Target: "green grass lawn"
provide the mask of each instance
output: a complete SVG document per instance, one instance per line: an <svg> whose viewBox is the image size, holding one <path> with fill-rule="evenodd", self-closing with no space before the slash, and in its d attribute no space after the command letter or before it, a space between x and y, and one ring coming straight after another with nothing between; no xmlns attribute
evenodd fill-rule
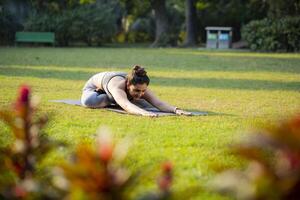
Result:
<svg viewBox="0 0 300 200"><path fill-rule="evenodd" d="M216 163L238 167L242 167L242 162L228 153L228 145L233 143L237 138L252 127L256 126L288 116L300 110L300 54L282 54L256 53L232 51L213 51L190 49L156 49L134 48L0 48L0 107L7 106L15 99L19 85L25 83L31 86L34 94L41 98L40 111L50 113L51 120L47 127L46 131L52 138L70 143L71 148L82 141L93 142L98 128L103 125L109 126L118 140L128 136L133 140L126 164L134 171L141 168L156 166L158 162L165 160L171 160L175 167L175 189L182 188L195 184L203 186L211 179L214 174L212 167ZM139 64L145 66L151 79L150 88L162 99L172 104L184 109L210 112L208 116L184 117L186 116L153 118L119 114L103 110L95 110L48 102L54 99L80 99L81 89L88 78L95 73L108 70L129 71L134 64ZM154 187L156 174L152 173L137 189L136 194ZM68 150L58 150L51 154L45 161L45 165L56 162L66 156ZM1 130L0 145L8 144L9 131L4 124L0 123ZM195 199L225 199L223 197L201 190Z"/></svg>

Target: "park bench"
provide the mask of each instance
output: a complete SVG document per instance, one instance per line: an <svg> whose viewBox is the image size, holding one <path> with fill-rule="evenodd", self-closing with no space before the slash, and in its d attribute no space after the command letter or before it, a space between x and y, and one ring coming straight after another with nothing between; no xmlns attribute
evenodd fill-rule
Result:
<svg viewBox="0 0 300 200"><path fill-rule="evenodd" d="M54 47L55 43L55 34L52 32L16 32L15 37L15 43L21 42L26 43L24 42L41 43L49 43L53 44Z"/></svg>

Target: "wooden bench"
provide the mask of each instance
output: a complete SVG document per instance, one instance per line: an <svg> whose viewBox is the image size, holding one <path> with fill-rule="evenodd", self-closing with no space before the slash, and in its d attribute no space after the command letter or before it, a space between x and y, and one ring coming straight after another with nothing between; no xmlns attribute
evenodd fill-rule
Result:
<svg viewBox="0 0 300 200"><path fill-rule="evenodd" d="M49 43L53 44L54 47L55 43L55 34L52 32L16 32L15 37L15 44L19 43L17 42L21 42L25 43L27 42L38 43Z"/></svg>

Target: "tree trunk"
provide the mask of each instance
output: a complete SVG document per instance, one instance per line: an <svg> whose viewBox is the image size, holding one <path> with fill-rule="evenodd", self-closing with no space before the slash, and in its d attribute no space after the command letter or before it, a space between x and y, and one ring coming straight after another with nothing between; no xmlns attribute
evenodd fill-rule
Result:
<svg viewBox="0 0 300 200"><path fill-rule="evenodd" d="M186 12L185 10L186 18L186 23L185 21L186 27L186 35L185 40L183 44L183 46L187 47L190 46L196 46L197 42L197 36L196 17L196 11L195 0L186 0Z"/></svg>
<svg viewBox="0 0 300 200"><path fill-rule="evenodd" d="M154 43L152 43L152 47L166 46L169 42L168 35L168 19L167 15L166 4L165 5L166 0L153 0L152 3L152 7L154 11L155 15L155 22L156 26L155 39Z"/></svg>

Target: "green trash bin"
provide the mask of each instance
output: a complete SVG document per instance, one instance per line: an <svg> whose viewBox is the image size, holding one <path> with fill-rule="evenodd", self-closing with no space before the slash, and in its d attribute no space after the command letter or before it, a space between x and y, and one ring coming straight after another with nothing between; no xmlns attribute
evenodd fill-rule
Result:
<svg viewBox="0 0 300 200"><path fill-rule="evenodd" d="M210 32L207 36L207 40L206 47L209 48L217 48L218 39L218 35L217 32Z"/></svg>

